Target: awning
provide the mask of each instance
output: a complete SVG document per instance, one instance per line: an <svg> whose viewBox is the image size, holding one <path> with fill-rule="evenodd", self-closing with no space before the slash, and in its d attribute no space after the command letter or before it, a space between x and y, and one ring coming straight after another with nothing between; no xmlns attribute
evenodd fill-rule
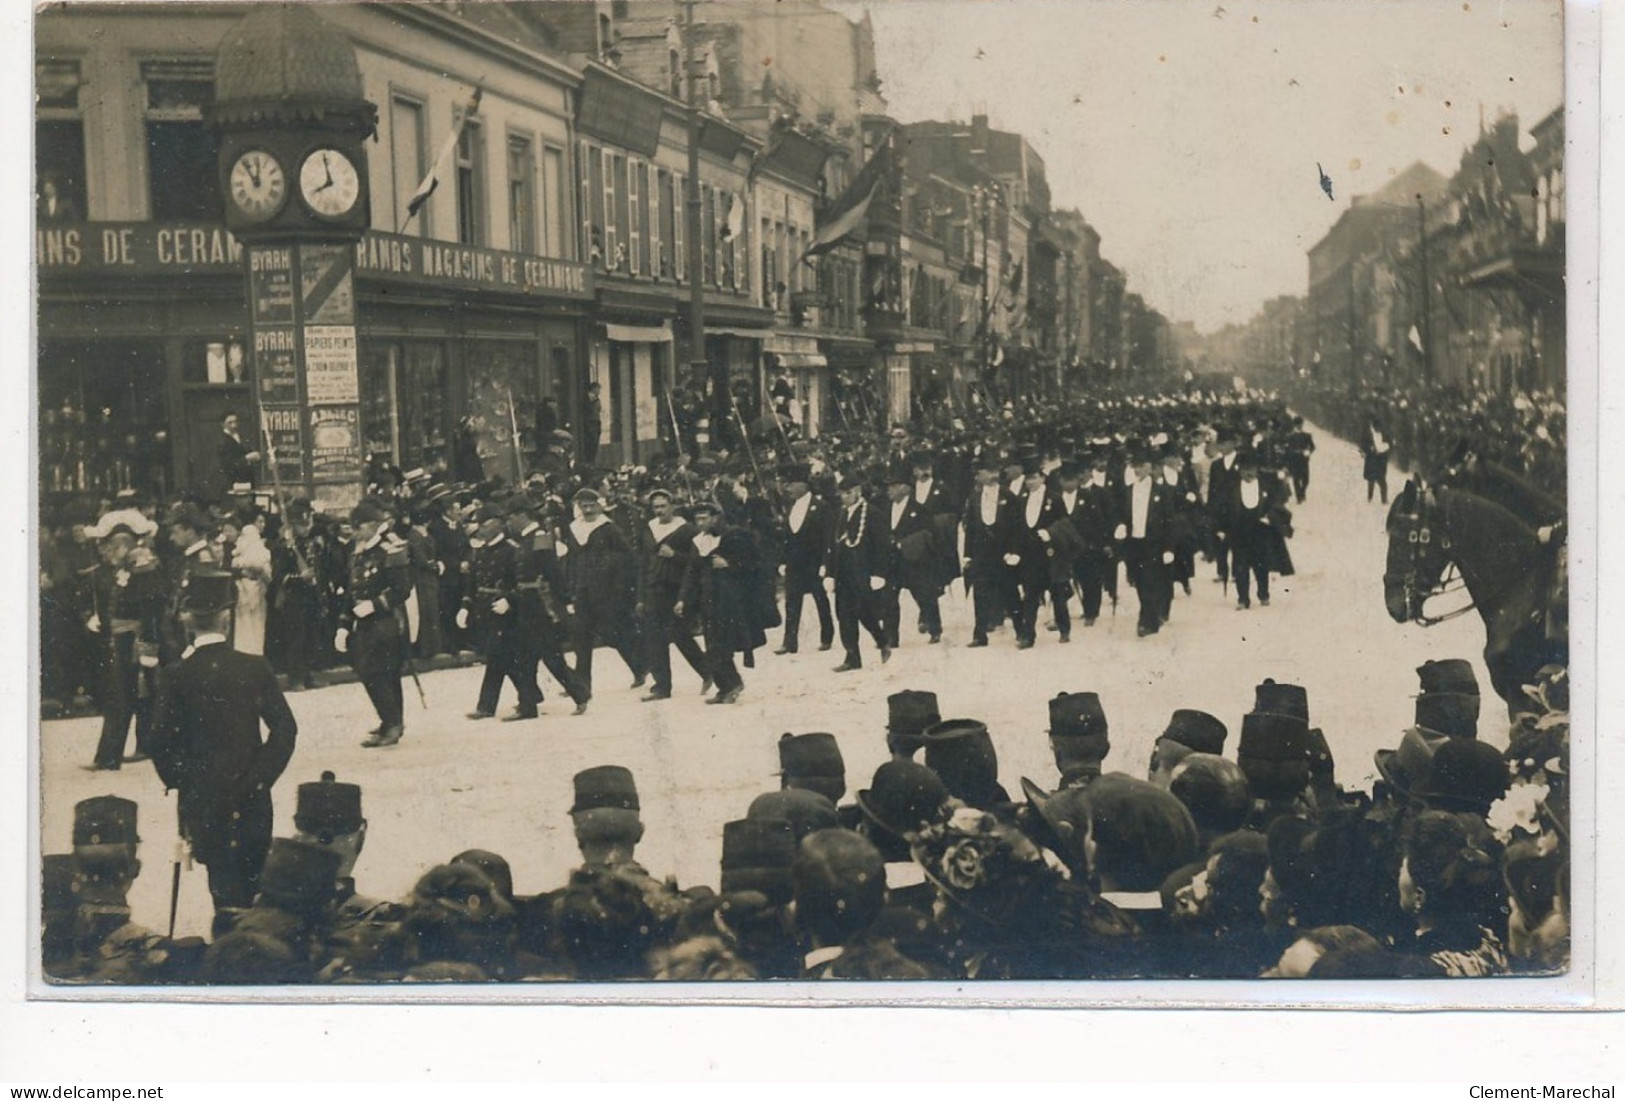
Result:
<svg viewBox="0 0 1625 1101"><path fill-rule="evenodd" d="M756 329L749 329L736 327L707 325L704 332L708 336L728 336L746 339L760 340L769 335L768 330Z"/></svg>
<svg viewBox="0 0 1625 1101"><path fill-rule="evenodd" d="M605 322L603 326L609 340L632 343L659 343L673 341L673 332L669 322L664 323L660 326L645 326L629 325Z"/></svg>
<svg viewBox="0 0 1625 1101"><path fill-rule="evenodd" d="M827 361L825 355L813 353L777 353L777 357L781 366L787 368L818 368L827 367Z"/></svg>

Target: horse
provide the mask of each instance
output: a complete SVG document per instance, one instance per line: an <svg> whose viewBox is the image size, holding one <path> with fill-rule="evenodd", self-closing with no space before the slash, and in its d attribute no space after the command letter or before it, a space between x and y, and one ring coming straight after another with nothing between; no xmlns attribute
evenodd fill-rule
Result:
<svg viewBox="0 0 1625 1101"><path fill-rule="evenodd" d="M1387 610L1396 623L1415 622L1427 627L1476 608L1484 623L1487 637L1484 658L1495 692L1504 700L1513 719L1534 707L1522 686L1537 683L1539 670L1548 665L1567 665L1566 608L1556 566L1558 558L1520 518L1500 504L1460 489L1431 488L1413 478L1393 500L1387 522L1389 545L1383 581ZM1446 583L1446 570L1454 564L1471 603L1441 616L1428 616L1423 607L1429 597L1454 588Z"/></svg>

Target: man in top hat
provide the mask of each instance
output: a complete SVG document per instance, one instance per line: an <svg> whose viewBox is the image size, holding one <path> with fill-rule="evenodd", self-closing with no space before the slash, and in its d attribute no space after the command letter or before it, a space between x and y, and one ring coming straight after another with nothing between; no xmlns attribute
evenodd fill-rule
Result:
<svg viewBox="0 0 1625 1101"><path fill-rule="evenodd" d="M91 599L85 626L95 641L99 671L102 728L91 770L117 770L121 764L133 719L136 727L137 757L146 756L150 678L158 662L163 596L163 584L157 561L139 541L155 533L157 526L133 508L107 513L85 535L96 540L100 562L85 572L84 590Z"/></svg>
<svg viewBox="0 0 1625 1101"><path fill-rule="evenodd" d="M1260 476L1258 457L1253 451L1241 452L1237 464L1238 479L1230 486L1226 523L1238 609L1250 608L1251 587L1255 583L1259 604L1269 605L1270 550L1271 526L1277 522L1278 503Z"/></svg>
<svg viewBox="0 0 1625 1101"><path fill-rule="evenodd" d="M813 791L838 804L846 792L844 761L834 734L820 732L797 735L786 732L781 737L778 744L781 769L781 784L784 789L801 789Z"/></svg>
<svg viewBox="0 0 1625 1101"><path fill-rule="evenodd" d="M1149 764L1147 780L1166 788L1175 769L1184 758L1194 752L1218 756L1222 754L1227 735L1227 729L1222 721L1208 713L1193 709L1177 709L1173 713L1166 728L1154 745Z"/></svg>
<svg viewBox="0 0 1625 1101"><path fill-rule="evenodd" d="M878 595L886 586L883 536L874 510L864 496L864 484L856 471L848 471L839 486L840 502L829 559L829 574L833 578L836 615L845 656L837 672L853 671L862 668L859 626L868 631L880 652L882 663L890 659L890 645L878 613Z"/></svg>
<svg viewBox="0 0 1625 1101"><path fill-rule="evenodd" d="M1311 457L1316 448L1312 434L1305 430L1303 416L1294 414L1291 419L1291 431L1286 435L1285 446L1286 465L1296 503L1302 504L1305 500L1310 478Z"/></svg>
<svg viewBox="0 0 1625 1101"><path fill-rule="evenodd" d="M998 763L996 751L986 725L976 720L952 719L937 723L923 733L926 766L938 775L953 796L969 806L1005 817L1012 809L1010 797L998 780Z"/></svg>
<svg viewBox="0 0 1625 1101"><path fill-rule="evenodd" d="M401 683L408 646L404 608L412 589L409 547L394 530L392 506L382 498L367 497L352 510L350 522L353 532L348 568L348 585L334 641L335 650L348 656L380 720L380 726L361 744L368 749L396 745L404 734L404 698Z"/></svg>
<svg viewBox="0 0 1625 1101"><path fill-rule="evenodd" d="M1432 734L1464 738L1476 738L1481 702L1479 687L1471 664L1465 659L1428 660L1417 669L1420 690L1415 700L1414 714L1416 727Z"/></svg>
<svg viewBox="0 0 1625 1101"><path fill-rule="evenodd" d="M1070 642L1070 616L1068 607L1070 563L1070 542L1052 530L1066 518L1049 490L1042 466L1037 460L1028 459L1024 466L1023 491L1017 503L1014 573L1020 597L1020 613L1016 623L1018 649L1029 649L1035 644L1038 615L1046 595L1050 596L1055 623L1063 643Z"/></svg>
<svg viewBox="0 0 1625 1101"><path fill-rule="evenodd" d="M1049 742L1060 777L1059 788L1086 787L1101 775L1104 760L1110 751L1109 724L1098 694L1093 692L1060 693L1049 701Z"/></svg>
<svg viewBox="0 0 1625 1101"><path fill-rule="evenodd" d="M244 443L241 434L240 416L235 412L228 412L222 417L220 437L217 442L217 474L221 495L225 495L231 487L240 484L248 485L250 493L256 481L257 467L260 457L258 450Z"/></svg>
<svg viewBox="0 0 1625 1101"><path fill-rule="evenodd" d="M974 485L964 513L964 576L973 593L975 620L971 647L988 645L988 632L1000 624L1007 615L1019 615L1013 567L1019 560L1015 547L1016 542L1017 502L1001 487L999 459L995 453L985 450L977 465Z"/></svg>
<svg viewBox="0 0 1625 1101"><path fill-rule="evenodd" d="M904 690L888 696L888 722L886 732L887 746L894 760L912 760L924 743L922 736L925 730L942 720L936 694L928 691Z"/></svg>
<svg viewBox="0 0 1625 1101"><path fill-rule="evenodd" d="M643 699L645 703L669 699L673 688L670 650L673 644L704 684L711 679L704 654L689 627L678 618L675 608L681 598L683 584L695 557L694 540L700 529L677 513L672 491L658 486L647 495L650 515L638 532L639 553L636 609L642 624L641 635L645 645L645 663L652 676L651 690Z"/></svg>
<svg viewBox="0 0 1625 1101"><path fill-rule="evenodd" d="M1128 567L1129 577L1139 597L1137 633L1140 637L1156 634L1168 617L1172 604L1174 547L1180 532L1178 510L1170 489L1153 478L1151 455L1142 447L1132 457L1132 481L1122 490L1119 522L1115 534L1121 548L1120 556Z"/></svg>
<svg viewBox="0 0 1625 1101"><path fill-rule="evenodd" d="M189 586L183 613L194 640L189 654L162 676L155 708L152 757L164 787L178 791L177 812L181 834L190 843L193 855L206 866L218 931L228 927L234 912L251 905L272 836L272 789L294 752L298 726L267 660L238 652L225 643L235 583L229 573L195 575Z"/></svg>
<svg viewBox="0 0 1625 1101"><path fill-rule="evenodd" d="M876 509L887 585L878 593L879 616L889 647L900 646L900 592L906 589L917 606L920 621L932 644L940 642L942 627L939 603L941 590L937 577L936 533L930 518L914 500L911 490L911 472L905 465L894 463L886 472L887 500Z"/></svg>
<svg viewBox="0 0 1625 1101"><path fill-rule="evenodd" d="M751 651L766 641L757 621L757 592L760 564L755 541L746 530L722 523L721 508L708 499L694 506L694 520L698 531L693 540L694 552L674 612L679 620L691 610L701 618L705 642L705 668L717 692L707 703L730 704L738 701L744 685L733 655Z"/></svg>
<svg viewBox="0 0 1625 1101"><path fill-rule="evenodd" d="M597 490L584 487L575 493L572 503L580 515L561 527L555 547L563 569L568 608L572 616L576 679L589 699L592 693L593 649L601 644L613 645L633 674L633 687L641 687L646 677L643 660L638 652L634 616L636 576L635 553L627 535L605 513L603 497Z"/></svg>
<svg viewBox="0 0 1625 1101"><path fill-rule="evenodd" d="M1108 458L1103 448L1090 452L1086 471L1077 489L1075 507L1066 492L1070 479L1062 478L1061 508L1069 516L1080 545L1073 561L1073 574L1079 590L1085 627L1092 626L1100 614L1103 593L1109 597L1115 607L1117 596L1117 569L1113 533L1120 520L1118 492L1108 482L1107 468Z"/></svg>
<svg viewBox="0 0 1625 1101"><path fill-rule="evenodd" d="M1222 582L1228 582L1230 575L1230 533L1228 527L1231 516L1235 487L1240 479L1238 464L1238 444L1235 431L1227 426L1220 426L1210 446L1211 452L1205 501L1208 513L1208 524L1217 570L1217 578Z"/></svg>
<svg viewBox="0 0 1625 1101"><path fill-rule="evenodd" d="M931 451L917 450L908 459L913 478L910 494L915 503L930 522L934 532L935 568L934 576L939 587L945 587L961 574L958 552L959 510L955 502L962 499L968 490L968 477L960 482L957 497L953 488L954 480L949 472L938 479ZM969 455L956 448L943 455L946 470L962 460L969 461ZM920 627L922 633L930 633L922 615Z"/></svg>
<svg viewBox="0 0 1625 1101"><path fill-rule="evenodd" d="M779 532L785 593L784 630L783 640L776 654L797 653L802 610L806 597L812 598L819 623L819 649L824 652L832 646L835 630L830 606L823 583L837 511L811 490L811 469L804 462L789 465L780 475L788 506Z"/></svg>

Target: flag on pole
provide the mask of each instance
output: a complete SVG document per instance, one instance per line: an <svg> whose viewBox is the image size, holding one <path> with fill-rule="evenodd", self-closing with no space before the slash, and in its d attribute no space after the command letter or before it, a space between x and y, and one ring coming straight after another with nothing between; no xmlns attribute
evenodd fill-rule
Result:
<svg viewBox="0 0 1625 1101"><path fill-rule="evenodd" d="M477 113L483 94L483 87L476 87L459 115L451 132L447 137L429 171L409 200L407 211L402 227L413 218L438 187L441 179L448 170L465 125L469 118Z"/></svg>
<svg viewBox="0 0 1625 1101"><path fill-rule="evenodd" d="M734 194L729 197L729 205L723 229L720 236L724 240L732 240L738 238L744 231L744 219L745 215L744 204L740 195Z"/></svg>
<svg viewBox="0 0 1625 1101"><path fill-rule="evenodd" d="M817 232L811 245L802 258L802 262L830 250L865 223L869 208L880 183L891 163L891 145L889 135L877 148L846 190L819 215Z"/></svg>
<svg viewBox="0 0 1625 1101"><path fill-rule="evenodd" d="M1416 325L1414 323L1410 328L1407 337L1410 343L1420 352L1424 351L1420 333Z"/></svg>

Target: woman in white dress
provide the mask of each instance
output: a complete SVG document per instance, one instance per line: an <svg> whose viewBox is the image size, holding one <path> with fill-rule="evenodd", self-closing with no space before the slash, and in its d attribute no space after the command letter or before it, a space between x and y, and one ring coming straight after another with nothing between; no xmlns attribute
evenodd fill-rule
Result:
<svg viewBox="0 0 1625 1101"><path fill-rule="evenodd" d="M245 521L237 536L231 562L236 578L237 595L232 646L240 653L264 655L267 614L267 591L271 575L271 553L263 539L260 526L262 518Z"/></svg>

